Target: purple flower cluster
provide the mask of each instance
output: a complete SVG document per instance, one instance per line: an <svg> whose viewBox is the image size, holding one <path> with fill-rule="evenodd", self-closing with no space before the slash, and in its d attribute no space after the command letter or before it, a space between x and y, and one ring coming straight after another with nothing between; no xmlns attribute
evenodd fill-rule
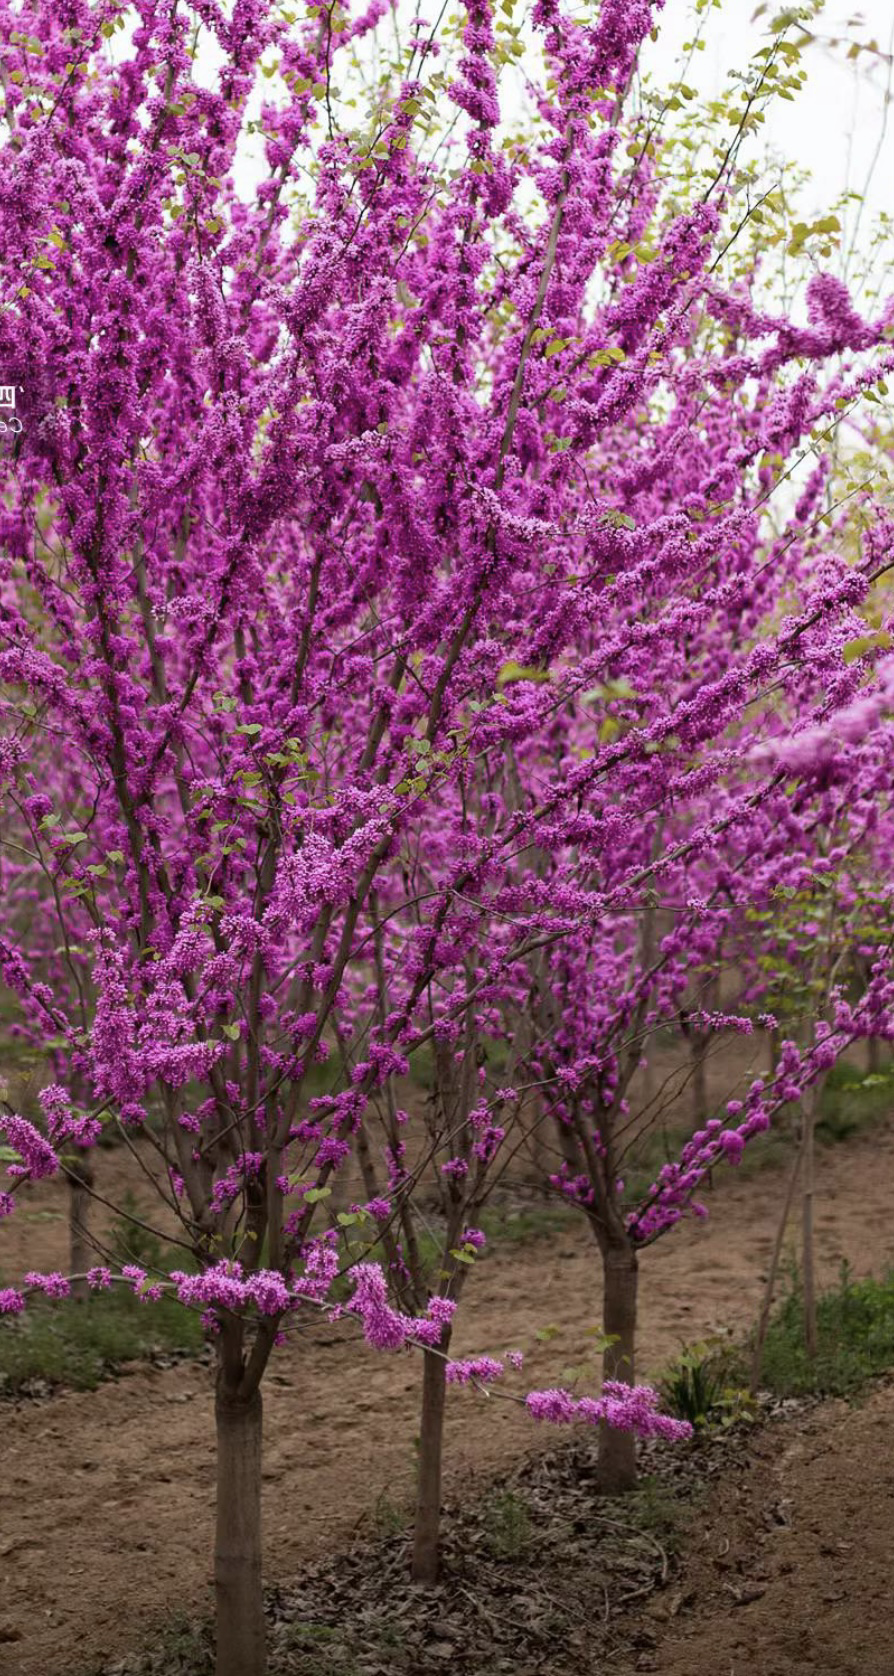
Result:
<svg viewBox="0 0 894 1676"><path fill-rule="evenodd" d="M456 1307L454 1301L437 1296L430 1300L425 1317L415 1318L398 1311L389 1304L386 1276L378 1265L364 1262L351 1271L352 1294L347 1310L361 1319L365 1340L376 1349L395 1350L411 1343L436 1347L440 1342L443 1330L451 1322Z"/></svg>
<svg viewBox="0 0 894 1676"><path fill-rule="evenodd" d="M502 1361L486 1355L447 1361L444 1378L451 1384L489 1383L502 1377L506 1368Z"/></svg>
<svg viewBox="0 0 894 1676"><path fill-rule="evenodd" d="M59 1160L53 1148L29 1121L18 1115L0 1113L0 1131L9 1146L20 1155L21 1163L10 1163L7 1167L7 1174L14 1177L38 1180L55 1174L59 1167Z"/></svg>
<svg viewBox="0 0 894 1676"><path fill-rule="evenodd" d="M575 1398L565 1389L549 1389L530 1392L525 1399L525 1405L533 1418L554 1424L583 1423L594 1425L604 1422L615 1428L636 1433L640 1438L660 1437L673 1441L685 1440L693 1434L689 1423L658 1412L659 1395L652 1389L606 1381L600 1398Z"/></svg>
<svg viewBox="0 0 894 1676"><path fill-rule="evenodd" d="M71 1288L68 1278L57 1271L45 1273L37 1271L28 1271L23 1278L23 1282L26 1287L43 1292L47 1297L56 1300L64 1299L70 1296Z"/></svg>

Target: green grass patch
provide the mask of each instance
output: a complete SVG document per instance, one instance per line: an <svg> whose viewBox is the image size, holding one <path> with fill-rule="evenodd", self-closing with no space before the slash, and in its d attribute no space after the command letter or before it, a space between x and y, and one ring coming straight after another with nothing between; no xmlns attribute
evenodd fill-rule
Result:
<svg viewBox="0 0 894 1676"><path fill-rule="evenodd" d="M555 1234L580 1225L580 1212L557 1198L542 1204L510 1208L494 1207L481 1211L476 1220L482 1231L486 1234L489 1244L504 1244L523 1243Z"/></svg>
<svg viewBox="0 0 894 1676"><path fill-rule="evenodd" d="M168 1296L156 1303L140 1303L121 1286L93 1295L81 1304L66 1300L54 1303L41 1297L30 1299L23 1315L6 1318L0 1324L0 1396L15 1396L38 1380L79 1390L92 1389L126 1362L170 1351L196 1353L203 1345L203 1331L197 1314Z"/></svg>
<svg viewBox="0 0 894 1676"><path fill-rule="evenodd" d="M760 1387L780 1397L856 1395L875 1377L894 1369L894 1270L881 1277L855 1281L843 1263L838 1284L820 1295L817 1302L817 1355L811 1359L805 1347L803 1293L797 1268L790 1268L787 1293L771 1319L764 1347ZM751 1342L737 1345L718 1339L686 1347L656 1380L664 1410L689 1421L698 1432L714 1432L742 1419L754 1418L756 1410L747 1390L752 1354Z"/></svg>
<svg viewBox="0 0 894 1676"><path fill-rule="evenodd" d="M126 1362L170 1352L196 1354L202 1347L205 1336L197 1313L167 1294L157 1302L140 1302L129 1289L117 1283L105 1291L93 1292L81 1303L70 1299L53 1302L38 1294L30 1296L24 1313L0 1319L0 1396L14 1396L39 1382L81 1390L95 1389L103 1379L113 1375ZM115 1264L137 1263L156 1274L195 1267L191 1255L180 1250L165 1250L157 1236L129 1222L125 1214L114 1224L109 1237ZM121 1206L129 1215L135 1214L136 1202L128 1192Z"/></svg>
<svg viewBox="0 0 894 1676"><path fill-rule="evenodd" d="M879 1279L853 1280L844 1265L838 1286L820 1296L817 1306L818 1348L815 1360L809 1358L804 1345L803 1298L797 1278L792 1280L788 1294L770 1324L764 1351L761 1385L781 1396L795 1396L813 1393L830 1396L853 1396L873 1377L894 1368L894 1270Z"/></svg>
<svg viewBox="0 0 894 1676"><path fill-rule="evenodd" d="M877 1072L869 1073L845 1062L839 1062L830 1071L823 1088L816 1131L818 1138L829 1145L846 1140L887 1117L894 1108L894 1066L886 1062Z"/></svg>

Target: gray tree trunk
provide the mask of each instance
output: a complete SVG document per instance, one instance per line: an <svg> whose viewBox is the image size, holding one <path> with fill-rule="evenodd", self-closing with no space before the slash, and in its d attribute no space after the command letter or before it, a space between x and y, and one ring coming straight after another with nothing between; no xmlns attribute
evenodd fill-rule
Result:
<svg viewBox="0 0 894 1676"><path fill-rule="evenodd" d="M423 1354L422 1406L418 1466L418 1479L411 1570L412 1580L433 1585L438 1577L442 1482L443 1434L446 1402L446 1363L443 1356L427 1350ZM441 1350L446 1353L449 1342L449 1332L442 1336Z"/></svg>
<svg viewBox="0 0 894 1676"><path fill-rule="evenodd" d="M635 1248L626 1242L610 1245L604 1254L604 1294L603 1321L605 1334L614 1341L605 1347L603 1357L603 1379L630 1385L635 1384L635 1347L637 1306L638 1260ZM635 1435L603 1424L600 1428L597 1471L600 1489L609 1494L626 1492L635 1486L637 1476Z"/></svg>
<svg viewBox="0 0 894 1676"><path fill-rule="evenodd" d="M261 1570L261 1496L262 1399L258 1390L246 1401L240 1401L219 1382L215 1406L217 1438L217 1498L215 1556L216 1631L217 1637L216 1676L266 1676L266 1643Z"/></svg>

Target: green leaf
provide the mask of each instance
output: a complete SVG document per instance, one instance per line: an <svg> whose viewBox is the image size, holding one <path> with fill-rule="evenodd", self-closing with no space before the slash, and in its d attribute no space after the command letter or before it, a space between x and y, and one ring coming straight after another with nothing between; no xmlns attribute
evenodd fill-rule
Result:
<svg viewBox="0 0 894 1676"><path fill-rule="evenodd" d="M888 631L880 630L856 638L846 643L842 649L843 662L850 664L872 651L879 650L889 650L892 644L892 636Z"/></svg>
<svg viewBox="0 0 894 1676"><path fill-rule="evenodd" d="M596 1339L593 1348L595 1352L601 1352L619 1342L619 1334L606 1334L603 1328L598 1324L585 1329L586 1333Z"/></svg>
<svg viewBox="0 0 894 1676"><path fill-rule="evenodd" d="M632 699L636 697L634 690L626 679L621 678L617 680L611 680L590 689L582 695L582 702L589 703L600 701L610 701L616 699Z"/></svg>
<svg viewBox="0 0 894 1676"><path fill-rule="evenodd" d="M501 688L506 685L524 681L538 683L548 683L551 678L550 673L531 666L524 666L511 659L503 665L497 675L497 687Z"/></svg>
<svg viewBox="0 0 894 1676"><path fill-rule="evenodd" d="M318 1188L310 1188L304 1196L305 1203L314 1204L330 1197L332 1190L329 1186Z"/></svg>
<svg viewBox="0 0 894 1676"><path fill-rule="evenodd" d="M587 365L591 368L599 366L610 366L624 360L624 351L617 347L608 347L593 352L588 358Z"/></svg>

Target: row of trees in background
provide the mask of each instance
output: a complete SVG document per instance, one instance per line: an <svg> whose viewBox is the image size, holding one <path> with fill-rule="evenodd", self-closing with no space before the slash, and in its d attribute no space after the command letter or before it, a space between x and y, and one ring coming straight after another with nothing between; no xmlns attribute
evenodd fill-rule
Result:
<svg viewBox="0 0 894 1676"><path fill-rule="evenodd" d="M449 1356L455 1308L473 1289L481 1206L526 1147L588 1223L603 1270L608 1400L530 1393L533 1416L599 1422L602 1484L630 1484L634 1438L663 1424L634 1381L637 1251L698 1209L701 1183L817 1083L853 1041L892 1034L887 888L890 844L886 577L894 561L894 525L875 483L841 492L828 450L845 420L886 387L894 311L864 319L828 271L809 279L805 325L758 301L739 148L769 99L798 85L798 15L776 27L726 131L686 129L686 156L664 133L668 110L629 99L642 42L660 18L655 0L605 0L592 24L539 0L527 33L477 0L436 38L416 22L400 63L347 105L379 9L314 4L300 20L266 0L235 4L1 3L6 127L0 155L0 364L19 386L26 420L5 455L0 524L0 761L4 794L0 968L27 1037L52 1068L37 1123L8 1110L9 1189L61 1167L76 1186L80 1238L91 1148L111 1128L131 1150L151 1148L163 1232L176 1225L183 1267L168 1274L91 1264L90 1286L122 1280L148 1301L169 1289L203 1313L217 1350L219 1676L260 1676L264 1666L260 1517L261 1382L274 1348L301 1310L332 1307L339 1275L373 1345L422 1349L423 1411L414 1570L424 1580L437 1569L442 1423L448 1383L490 1383L502 1362ZM709 1111L639 1203L624 1195L624 1158L663 1100L630 1105L635 1076L664 1027L684 1028L698 1089L712 1035L766 1029L778 1043L775 1065L720 1114ZM530 79L532 118L516 132L501 118L497 78L517 59ZM251 204L238 198L233 170L250 126L263 133L267 173ZM404 1105L413 1058L433 1066L427 1126ZM64 1296L70 1277L36 1275L0 1294L8 1314L24 1309L29 1289ZM806 983L798 1033L784 1033L789 968ZM213 38L221 62L213 88L198 73L197 40ZM359 1171L364 1201L332 1196L347 1169ZM260 68L272 84L259 118L248 115ZM442 1214L425 1238L433 1178Z"/></svg>

